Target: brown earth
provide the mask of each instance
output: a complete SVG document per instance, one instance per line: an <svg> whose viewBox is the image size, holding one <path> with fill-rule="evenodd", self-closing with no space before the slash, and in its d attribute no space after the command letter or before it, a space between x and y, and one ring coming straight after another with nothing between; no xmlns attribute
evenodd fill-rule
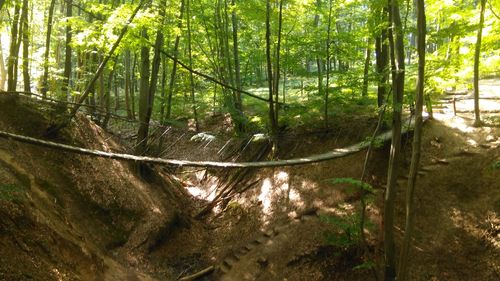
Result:
<svg viewBox="0 0 500 281"><path fill-rule="evenodd" d="M218 269L201 280L365 280L374 279L372 270L355 267L370 261L380 262L382 244L380 235L382 198L386 175L388 144L375 150L368 167L367 180L376 189L368 207L367 250L361 249L353 236L356 221L354 216L359 208L360 193L345 184L331 185L328 178L360 178L364 159L364 152L331 161L304 166L267 169L249 172L245 182L259 181L254 187L225 201L201 221L192 218L211 198L214 185L219 178L228 179L222 172L177 168L171 176L158 167L149 181L137 178L132 163L76 155L0 139L0 280L175 280L212 265ZM494 122L482 128L472 128L469 114L451 117L445 110L424 126L422 165L416 193L417 217L411 257L410 280L498 280L500 272L500 169L494 167L500 160L500 133ZM303 157L363 140L372 132L374 120L369 118L339 120L332 130L310 134L307 130L287 132L282 142L280 158ZM41 138L53 115L51 109L39 108L10 96L1 96L0 101L0 130ZM118 141L83 116L79 116L75 123L55 141L108 151L127 151ZM218 153L228 140L222 133L212 142L196 142L188 140L195 134L172 130L164 147L175 143L167 152L169 157L219 160L227 156ZM411 153L407 144L402 163L397 215L397 237L401 240L404 215L404 197L405 175ZM341 227L334 227L324 221L329 218L345 224ZM334 243L327 243L326 233L334 234ZM245 140L238 140L234 147L245 146Z"/></svg>

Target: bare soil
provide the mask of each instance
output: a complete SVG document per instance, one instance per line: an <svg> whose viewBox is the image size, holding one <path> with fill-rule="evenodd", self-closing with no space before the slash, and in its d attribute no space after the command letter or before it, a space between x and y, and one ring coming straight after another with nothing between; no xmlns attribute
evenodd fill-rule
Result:
<svg viewBox="0 0 500 281"><path fill-rule="evenodd" d="M381 216L389 143L376 149L369 162L366 179L376 190L368 205L367 247L360 247L348 234L355 226L354 215L359 211L361 193L346 184L332 185L329 180L335 178L361 178L365 152L334 160L310 165L249 171L242 183L257 182L253 187L240 194L225 200L208 215L200 219L193 218L212 199L217 180L228 180L228 174L214 171L152 167L154 176L147 180L139 178L132 163L76 155L0 139L0 280L174 280L214 265L216 270L199 280L375 280L374 271L359 265L380 264L382 255ZM416 226L410 261L410 280L500 280L500 168L500 131L495 115L482 116L489 122L483 128L473 128L471 114L464 112L454 117L449 103L425 124L422 152L422 164L416 192ZM374 118L360 117L356 119L339 119L331 130L312 133L307 129L284 132L279 158L304 157L364 140L373 130ZM170 158L222 160L237 148L246 147L244 155L252 153L253 146L246 146L248 140L240 139L228 144L228 136L216 125L228 121L222 116L206 124L203 130L216 136L215 140L198 142L190 140L195 133L172 129L162 135L169 136L163 147L164 154ZM55 113L49 108L40 108L10 95L0 98L0 130L41 138ZM128 148L82 115L56 141L95 149L126 152ZM398 240L402 238L404 219L405 176L411 154L409 136L404 136L405 150L400 173L396 231ZM325 222L328 217L348 223L336 228ZM327 234L341 239L328 243ZM459 102L460 110L468 106L465 100Z"/></svg>

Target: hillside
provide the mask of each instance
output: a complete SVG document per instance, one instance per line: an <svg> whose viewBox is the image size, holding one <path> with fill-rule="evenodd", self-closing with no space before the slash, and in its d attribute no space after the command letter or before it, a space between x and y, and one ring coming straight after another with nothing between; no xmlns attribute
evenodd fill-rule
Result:
<svg viewBox="0 0 500 281"><path fill-rule="evenodd" d="M135 176L134 167L131 163L86 157L0 139L0 234L0 280L101 280L151 280L144 257L164 240L176 228L185 226L183 210L189 211L190 202L180 189L177 183L167 176L159 173L149 183ZM36 107L26 99L12 95L1 94L0 99L0 129L42 139L44 132L54 114L52 107ZM69 128L62 132L56 141L106 151L122 151L120 144L83 115L79 115Z"/></svg>

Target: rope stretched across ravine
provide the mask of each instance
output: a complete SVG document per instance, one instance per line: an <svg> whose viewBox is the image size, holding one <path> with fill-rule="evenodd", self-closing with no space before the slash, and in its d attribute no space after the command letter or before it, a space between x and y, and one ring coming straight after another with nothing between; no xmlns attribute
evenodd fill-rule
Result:
<svg viewBox="0 0 500 281"><path fill-rule="evenodd" d="M366 148L370 145L370 141L365 141L346 147L337 149L321 154L313 155L306 157L285 160L250 162L228 162L206 161L196 161L158 158L119 153L115 153L89 149L43 140L26 136L0 131L0 137L16 141L50 148L80 154L119 160L123 160L162 165L186 167L224 168L256 168L277 167L301 165L310 164L347 156L360 151ZM387 141L391 139L391 131L387 131L377 136L377 140L382 141ZM413 128L414 121L411 121L409 126L404 126L402 130L402 134L406 133Z"/></svg>

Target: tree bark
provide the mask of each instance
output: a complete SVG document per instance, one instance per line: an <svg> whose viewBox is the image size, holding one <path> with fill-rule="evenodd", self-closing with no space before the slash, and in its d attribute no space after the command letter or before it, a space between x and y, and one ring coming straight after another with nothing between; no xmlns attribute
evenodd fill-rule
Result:
<svg viewBox="0 0 500 281"><path fill-rule="evenodd" d="M418 76L416 88L415 123L415 128L413 140L412 155L409 174L408 187L406 194L406 214L405 231L399 264L398 277L397 281L406 281L408 273L408 258L410 251L411 240L413 233L413 219L415 215L414 204L414 192L420 163L423 117L422 118L423 104L425 73L425 59L426 45L425 41L426 31L426 21L424 0L415 1L417 17L417 41L418 63Z"/></svg>
<svg viewBox="0 0 500 281"><path fill-rule="evenodd" d="M178 62L177 62L179 43L180 39L180 35L177 35L175 40L173 56L175 59L173 62L172 71L170 77L167 96L167 104L166 119L170 119L171 117L172 98L173 92L175 85L175 81L177 69L177 66ZM181 0L180 12L179 15L178 20L178 24L177 26L179 30L182 28L182 22L185 4L185 0Z"/></svg>
<svg viewBox="0 0 500 281"><path fill-rule="evenodd" d="M197 111L197 107L195 95L195 89L194 76L192 72L191 71L189 75L190 83L190 91L192 106L193 116L194 114L195 128L196 132L199 132L199 125ZM187 0L187 33L188 47L189 65L191 69L193 64L192 61L192 49L191 30L190 11L191 13L190 6L190 0Z"/></svg>
<svg viewBox="0 0 500 281"><path fill-rule="evenodd" d="M236 91L234 95L235 97L235 107L238 112L243 116L243 107L241 95L242 86L241 81L241 72L239 52L238 31L238 18L236 14L236 9L233 8L236 4L236 0L232 0L233 9L231 14L232 26L233 48L234 65L235 73L235 86L239 91ZM244 131L245 129L242 123L243 122L239 122L239 128L237 128L237 132L240 133Z"/></svg>
<svg viewBox="0 0 500 281"><path fill-rule="evenodd" d="M131 107L131 62L130 64L131 58L131 54L130 49L126 49L125 52L124 57L125 79L125 83L124 87L125 93L125 105L127 114L127 118L131 120L133 117Z"/></svg>
<svg viewBox="0 0 500 281"><path fill-rule="evenodd" d="M479 76L480 54L481 50L482 32L484 24L484 16L486 0L481 0L480 2L481 8L479 25L477 34L477 38L475 46L474 63L474 77L473 81L474 91L474 110L475 120L473 126L478 127L482 125L480 114L479 97Z"/></svg>
<svg viewBox="0 0 500 281"><path fill-rule="evenodd" d="M49 62L50 46L52 30L53 18L55 4L55 0L51 0L48 13L47 24L46 40L45 45L44 61L43 66L43 73L41 85L41 92L44 97L46 97L48 90L48 74Z"/></svg>
<svg viewBox="0 0 500 281"><path fill-rule="evenodd" d="M379 108L384 104L386 100L387 90L387 83L389 79L388 75L389 53L387 39L387 29L383 27L379 35L377 36L376 41L376 64L378 80L377 91L377 104ZM387 21L387 11L384 7L381 12L382 21Z"/></svg>
<svg viewBox="0 0 500 281"><path fill-rule="evenodd" d="M400 16L398 0L390 0L390 18L392 22L392 27L389 31L389 42L391 46L392 77L393 97L392 143L391 144L388 173L384 204L384 243L385 265L385 281L394 281L396 277L395 243L394 232L394 219L396 186L396 182L399 170L398 165L401 151L402 109L404 86L405 69L404 62L404 54L403 31Z"/></svg>
<svg viewBox="0 0 500 281"><path fill-rule="evenodd" d="M17 1L14 8L14 15L12 23L10 48L8 60L8 85L7 87L8 91L16 91L16 87L17 81L16 77L17 75L17 67L19 51L18 38L19 21L21 5Z"/></svg>
<svg viewBox="0 0 500 281"><path fill-rule="evenodd" d="M362 96L365 97L366 97L368 93L369 71L371 59L371 46L372 42L370 37L367 41L366 54L364 66L363 81Z"/></svg>
<svg viewBox="0 0 500 281"><path fill-rule="evenodd" d="M273 100L273 92L274 94L273 87L274 87L273 82L273 72L271 56L271 28L270 24L271 8L271 0L267 0L266 9L266 50L267 72L268 87L269 93L269 104L268 102L269 110L269 117L271 136L276 141L277 131L277 123L275 119L275 115L274 111L275 111Z"/></svg>
<svg viewBox="0 0 500 281"><path fill-rule="evenodd" d="M5 84L7 76L7 71L5 68L3 52L3 49L1 41L0 40L0 90L5 90ZM1 40L1 37L0 39Z"/></svg>
<svg viewBox="0 0 500 281"><path fill-rule="evenodd" d="M150 116L149 110L150 106L150 63L149 54L150 48L147 46L142 46L141 49L140 87L139 98L139 125L138 134L135 152L136 155L142 156L146 154L148 137ZM141 32L141 35L147 42L148 38L147 29L143 28Z"/></svg>
<svg viewBox="0 0 500 281"><path fill-rule="evenodd" d="M282 20L283 0L279 1L279 8L278 29L276 51L275 63L274 78L273 76L274 81L274 85L273 88L275 97L275 101L279 101L279 92L280 72L280 68L281 64L280 57L281 46L282 28ZM279 124L279 106L275 106L275 119L276 125L278 128Z"/></svg>
<svg viewBox="0 0 500 281"><path fill-rule="evenodd" d="M331 37L332 12L333 9L332 0L330 0L329 2L329 6L328 23L327 30L326 53L326 64L327 62L326 71L326 84L324 102L324 116L325 128L329 128L329 96L331 65L330 51Z"/></svg>
<svg viewBox="0 0 500 281"><path fill-rule="evenodd" d="M67 21L66 32L65 57L64 68L64 76L62 88L63 93L66 93L67 98L68 102L71 98L70 80L72 69L71 70L72 64L72 50L71 46L72 34L72 30L71 25ZM72 0L66 0L66 15L68 21L72 15Z"/></svg>
<svg viewBox="0 0 500 281"><path fill-rule="evenodd" d="M29 69L29 46L30 42L29 37L30 32L29 28L28 11L28 7L29 5L28 0L23 0L22 17L21 15L22 32L21 37L22 35L23 53L23 65L22 63L23 69L22 71L23 75L23 83L25 92L31 92L31 85Z"/></svg>

